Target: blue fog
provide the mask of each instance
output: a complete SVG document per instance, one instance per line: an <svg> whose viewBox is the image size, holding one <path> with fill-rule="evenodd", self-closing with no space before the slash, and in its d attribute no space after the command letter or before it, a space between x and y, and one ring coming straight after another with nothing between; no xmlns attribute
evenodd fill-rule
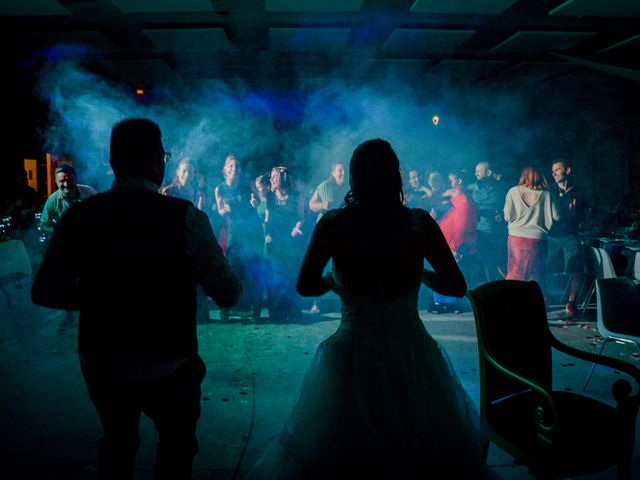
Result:
<svg viewBox="0 0 640 480"><path fill-rule="evenodd" d="M319 80L289 79L284 87L268 85L253 87L240 81L192 80L147 86L144 96L136 96L132 86L115 84L85 69L87 53L78 47L59 46L44 53L47 59L40 73L37 94L47 101L50 112L49 124L44 134L47 152L71 158L78 169L80 180L100 190L108 188L112 180L108 162L109 132L114 123L127 117L149 117L160 123L166 150L172 152L172 164L167 167L167 178L181 157L191 157L205 176L210 189L221 180L220 170L226 154L235 153L250 177L266 172L274 165L287 165L302 189L307 191L327 176L332 162L340 159L347 163L354 148L364 140L376 137L384 138L392 144L405 168L416 168L423 174L428 169L472 171L477 161L488 160L508 178L514 177L525 163L540 164L546 172L552 158L576 151L579 131L584 132L585 123L595 128L592 117L603 113L586 104L583 113L560 95L533 93L522 87L502 90L429 83L390 74L367 80L351 71ZM437 126L431 120L436 114L441 119Z"/></svg>

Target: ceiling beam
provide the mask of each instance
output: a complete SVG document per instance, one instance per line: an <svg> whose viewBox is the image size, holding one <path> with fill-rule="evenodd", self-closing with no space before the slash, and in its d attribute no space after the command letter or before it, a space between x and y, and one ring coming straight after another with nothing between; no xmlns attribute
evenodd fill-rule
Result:
<svg viewBox="0 0 640 480"><path fill-rule="evenodd" d="M553 55L567 62L572 64L586 67L603 72L625 78L637 81L640 81L640 70L616 66L569 56L553 52L549 52Z"/></svg>

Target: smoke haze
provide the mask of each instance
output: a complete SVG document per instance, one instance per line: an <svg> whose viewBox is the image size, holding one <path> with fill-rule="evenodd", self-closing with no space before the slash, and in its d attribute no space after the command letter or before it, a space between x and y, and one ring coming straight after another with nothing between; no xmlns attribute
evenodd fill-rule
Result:
<svg viewBox="0 0 640 480"><path fill-rule="evenodd" d="M438 169L444 173L453 169L471 172L478 161L489 161L509 179L516 178L523 164L536 163L547 175L553 158L571 155L574 164L580 165L580 155L594 155L580 148L592 129L602 128L597 119L615 117L615 107L584 104L578 109L561 94L540 93L523 87L507 89L447 84L390 74L367 79L351 71L318 80L297 78L288 80L285 87L264 86L257 88L238 81L197 80L164 86L161 79L142 96L136 96L129 85L117 85L88 71L84 66L86 53L78 46L58 46L47 51L47 61L39 77L38 94L47 101L50 111L49 125L45 133L47 151L57 155L68 155L77 167L80 181L101 190L108 189L112 180L108 164L108 146L110 130L114 123L128 117L149 117L160 124L166 149L172 152L172 164L167 167L167 182L181 157L191 157L205 176L209 195L221 178L220 170L226 154L235 154L250 177L267 172L273 165L286 165L303 191L308 191L328 176L331 163L339 159L348 164L353 149L362 141L378 137L388 140L396 151L404 168L417 168L424 177L425 170ZM437 114L441 121L436 126L431 120Z"/></svg>

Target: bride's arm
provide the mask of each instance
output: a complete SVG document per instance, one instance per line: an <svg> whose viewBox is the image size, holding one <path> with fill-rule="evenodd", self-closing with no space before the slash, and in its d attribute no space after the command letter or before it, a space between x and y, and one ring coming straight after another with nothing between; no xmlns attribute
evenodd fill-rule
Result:
<svg viewBox="0 0 640 480"><path fill-rule="evenodd" d="M434 271L423 269L422 282L431 289L441 294L460 298L464 296L467 289L467 285L463 275L440 229L435 221L427 214L423 214L421 220L424 250L423 255Z"/></svg>
<svg viewBox="0 0 640 480"><path fill-rule="evenodd" d="M329 218L325 215L314 228L308 248L304 257L297 281L296 289L301 296L318 296L322 295L330 290L332 286L332 277L328 274L326 278L323 278L323 271L330 258L327 226Z"/></svg>

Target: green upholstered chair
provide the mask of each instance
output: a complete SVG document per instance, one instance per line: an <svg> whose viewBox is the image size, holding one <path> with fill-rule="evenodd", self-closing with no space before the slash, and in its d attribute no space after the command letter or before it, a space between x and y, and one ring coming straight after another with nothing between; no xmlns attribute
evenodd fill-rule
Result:
<svg viewBox="0 0 640 480"><path fill-rule="evenodd" d="M559 341L549 328L542 291L537 283L512 280L499 280L482 285L467 294L472 306L477 330L481 381L480 403L481 417L494 429L491 441L514 457L514 462L526 466L532 476L542 479L565 478L595 473L617 465L618 479L630 479L636 420L640 398L637 392L640 381L640 369L624 361L601 356L576 349ZM612 400L609 404L581 393L554 389L552 353L554 349L572 357L608 366L625 373L630 377L618 376L612 382Z"/></svg>

